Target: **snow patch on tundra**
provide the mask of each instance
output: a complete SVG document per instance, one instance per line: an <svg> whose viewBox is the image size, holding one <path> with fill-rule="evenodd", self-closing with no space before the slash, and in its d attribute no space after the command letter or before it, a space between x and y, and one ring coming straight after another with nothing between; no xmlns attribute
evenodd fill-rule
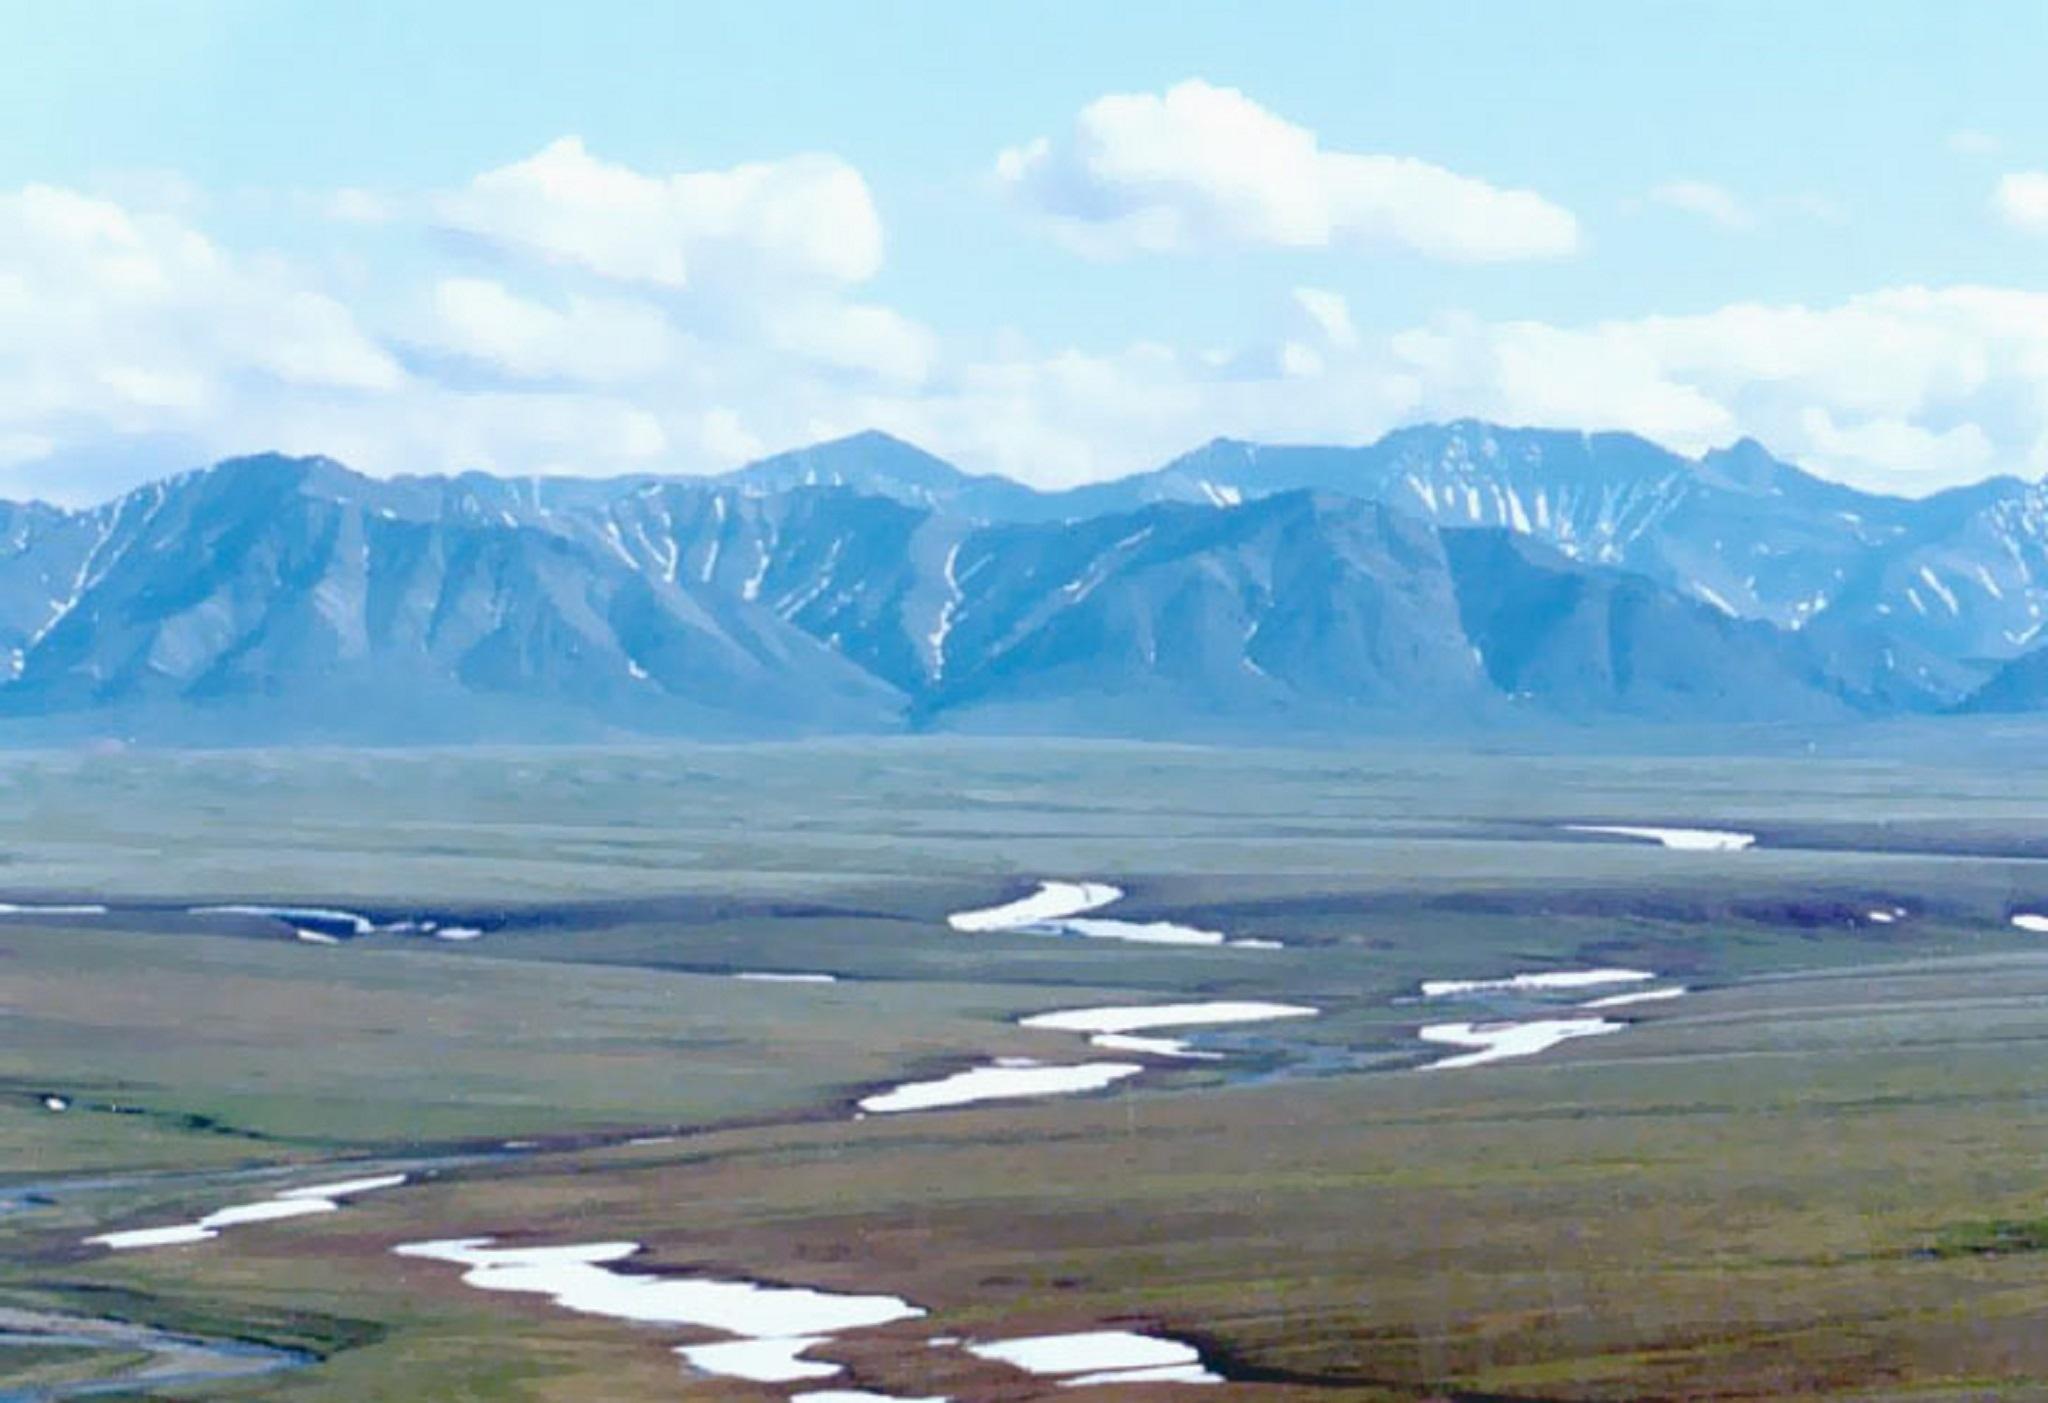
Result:
<svg viewBox="0 0 2048 1403"><path fill-rule="evenodd" d="M1106 906L1122 898L1123 890L1107 883L1091 882L1041 881L1036 892L1023 898L993 907L953 913L946 920L953 929L966 932L1008 931L1065 919Z"/></svg>
<svg viewBox="0 0 2048 1403"><path fill-rule="evenodd" d="M1756 834L1730 830L1622 825L1574 825L1565 825L1566 831L1638 839L1657 843L1668 849L1692 851L1741 851L1752 847L1757 841Z"/></svg>
<svg viewBox="0 0 2048 1403"><path fill-rule="evenodd" d="M1568 1040L1620 1032L1628 1025L1604 1019L1562 1019L1489 1024L1455 1023L1426 1026L1417 1035L1427 1042L1473 1050L1427 1064L1424 1070L1448 1070L1537 1055Z"/></svg>
<svg viewBox="0 0 2048 1403"><path fill-rule="evenodd" d="M1027 1059L1003 1059L998 1062L974 1068L932 1081L906 1083L859 1100L859 1110L871 1113L899 1113L967 1105L985 1101L1011 1100L1084 1093L1101 1090L1143 1070L1140 1064L1124 1062L1097 1062L1066 1066L1038 1064Z"/></svg>

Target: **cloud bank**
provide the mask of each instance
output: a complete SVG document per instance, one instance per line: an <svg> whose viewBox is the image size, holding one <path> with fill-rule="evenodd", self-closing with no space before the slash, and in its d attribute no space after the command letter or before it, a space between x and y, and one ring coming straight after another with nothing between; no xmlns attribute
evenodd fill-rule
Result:
<svg viewBox="0 0 2048 1403"><path fill-rule="evenodd" d="M1113 94L1083 107L1063 138L1042 137L1000 153L995 177L1020 203L1042 215L1060 238L1083 252L1107 257L1221 246L1264 246L1302 249L1399 247L1430 258L1459 262L1495 262L1563 256L1578 247L1578 224L1572 213L1531 191L1502 188L1412 157L1327 150L1312 131L1286 120L1233 89L1189 79L1160 94Z"/></svg>
<svg viewBox="0 0 2048 1403"><path fill-rule="evenodd" d="M332 191L313 203L337 253L291 255L210 229L205 200L108 196L40 184L0 193L0 491L80 500L237 451L328 452L370 472L484 470L583 474L718 470L767 451L876 426L969 465L1053 487L1143 469L1212 436L1358 443L1406 421L1472 415L1514 423L1631 430L1693 452L1749 434L1820 471L1871 487L1918 492L1995 472L2048 473L2048 294L1995 286L1893 286L1822 304L1750 301L1699 312L1568 323L1444 312L1411 326L1378 325L1331 283L1368 247L1463 262L1558 256L1579 246L1577 221L1550 201L1407 158L1326 150L1312 134L1231 90L1186 82L1161 94L1111 95L1084 107L1067 134L1002 153L998 179L1025 211L1100 256L1250 248L1319 249L1316 281L1284 290L1237 344L1192 346L1145 334L1113 347L1036 344L1018 335L944 336L873 291L887 247L882 215L862 174L837 156L809 153L709 170L646 171L595 156L572 136L439 191ZM1996 217L2048 233L2048 177L2015 173L1997 187ZM1673 199L1714 220L1714 199Z"/></svg>

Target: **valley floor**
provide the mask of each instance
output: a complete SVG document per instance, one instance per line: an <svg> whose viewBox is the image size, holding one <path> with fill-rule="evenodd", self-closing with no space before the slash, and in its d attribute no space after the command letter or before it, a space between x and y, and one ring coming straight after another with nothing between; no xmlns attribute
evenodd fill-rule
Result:
<svg viewBox="0 0 2048 1403"><path fill-rule="evenodd" d="M2048 944L2016 917L2048 913L2048 769L1966 757L1633 757L1277 752L939 742L703 750L14 758L1 791L0 1400L72 1398L125 1380L153 1397L300 1400L830 1399L861 1394L985 1403L1064 1396L1088 1372L1032 1373L987 1346L1042 1335L1128 1331L1199 1360L1151 1383L1114 1358L1075 1397L1563 1400L2048 1398L2048 1098ZM864 1114L892 1086L1033 1068L1136 1067L1079 1095ZM1461 1051L1421 1032L1575 1026L1531 1055L1431 1068ZM609 1257L513 1274L449 1256L572 1244L618 1244ZM213 1222L193 1240L115 1250L87 1238ZM1098 904L1063 916L1033 895L1037 879L1070 880ZM1149 1027L1128 1009L1196 1004L1211 1025ZM1033 928L947 918L1028 898ZM1592 831L1641 828L1741 834L1745 847ZM403 1245L487 1238L493 1246L396 1253Z"/></svg>

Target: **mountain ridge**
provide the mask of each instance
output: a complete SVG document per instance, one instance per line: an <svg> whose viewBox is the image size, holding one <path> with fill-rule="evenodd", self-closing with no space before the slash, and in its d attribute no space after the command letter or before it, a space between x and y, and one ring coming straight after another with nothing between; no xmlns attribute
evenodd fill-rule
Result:
<svg viewBox="0 0 2048 1403"><path fill-rule="evenodd" d="M371 479L327 458L250 455L160 480L88 509L0 502L0 736L135 722L152 731L205 733L229 714L252 737L328 727L370 740L487 732L745 735L1019 726L1077 733L1377 728L1423 717L1451 726L1539 715L1565 721L1821 720L1963 707L2033 643L2048 596L2048 508L2041 488L2008 477L1918 500L1870 494L1805 473L1750 440L1690 460L1632 435L1505 429L1470 420L1408 428L1352 449L1214 441L1149 473L1054 493L971 473L879 431L815 445L712 477L500 478L478 472Z"/></svg>

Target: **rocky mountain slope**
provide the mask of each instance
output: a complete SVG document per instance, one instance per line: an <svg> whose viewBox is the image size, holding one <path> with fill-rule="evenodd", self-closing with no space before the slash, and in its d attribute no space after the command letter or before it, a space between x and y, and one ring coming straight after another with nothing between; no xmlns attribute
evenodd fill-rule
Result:
<svg viewBox="0 0 2048 1403"><path fill-rule="evenodd" d="M1406 429L1365 448L1273 448L1218 441L1153 473L1058 494L964 472L880 433L819 445L716 478L500 479L481 474L372 480L327 459L245 458L167 479L90 510L0 503L0 737L134 733L196 739L561 737L649 733L736 736L912 727L1281 734L1538 718L1691 721L1809 720L1979 704L2048 704L2022 663L2048 601L2048 500L2039 486L2001 479L1920 501L1869 495L1807 475L1750 443L1691 461L1636 438L1461 424Z"/></svg>

